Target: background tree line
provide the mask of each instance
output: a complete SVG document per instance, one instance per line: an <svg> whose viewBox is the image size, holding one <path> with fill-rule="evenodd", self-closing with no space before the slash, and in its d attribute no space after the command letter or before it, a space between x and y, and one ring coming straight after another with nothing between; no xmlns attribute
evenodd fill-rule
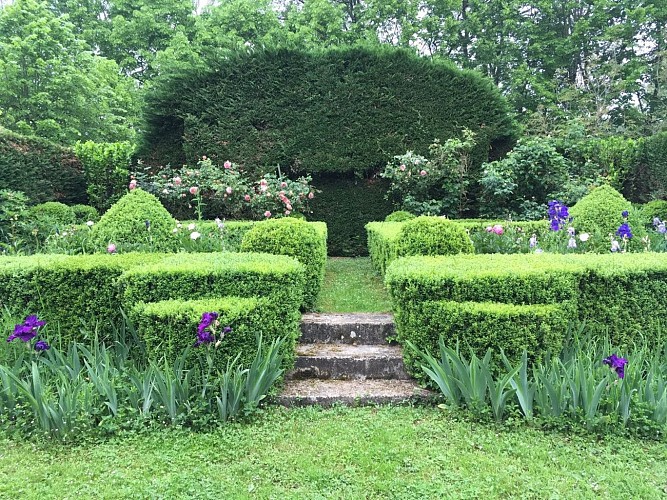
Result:
<svg viewBox="0 0 667 500"><path fill-rule="evenodd" d="M666 107L667 66L666 61L667 3L647 0L534 0L530 2L511 0L220 0L207 5L191 0L16 0L0 3L0 124L12 130L70 144L80 140L110 141L131 140L141 127L140 114L143 92L161 79L182 71L206 67L211 60L223 58L231 51L278 47L313 49L354 44L388 44L412 49L424 57L450 59L463 68L474 69L489 77L507 97L527 133L538 135L577 134L584 136L644 136L663 130Z"/></svg>

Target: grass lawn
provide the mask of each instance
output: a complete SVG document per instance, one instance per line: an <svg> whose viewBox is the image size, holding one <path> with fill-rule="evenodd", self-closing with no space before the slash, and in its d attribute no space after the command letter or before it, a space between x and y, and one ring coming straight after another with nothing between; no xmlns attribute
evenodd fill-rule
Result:
<svg viewBox="0 0 667 500"><path fill-rule="evenodd" d="M387 312L391 310L391 303L381 277L372 267L370 258L354 258L328 257L325 277L316 308L319 312Z"/></svg>
<svg viewBox="0 0 667 500"><path fill-rule="evenodd" d="M540 498L660 498L667 494L667 450L664 443L643 442L613 437L597 443L596 438L547 434L530 429L506 430L456 420L436 408L374 407L353 409L337 408L330 410L273 408L263 412L253 424L236 424L204 434L167 430L74 447L58 445L39 446L0 438L0 497L5 498L308 498L500 498L515 497Z"/></svg>

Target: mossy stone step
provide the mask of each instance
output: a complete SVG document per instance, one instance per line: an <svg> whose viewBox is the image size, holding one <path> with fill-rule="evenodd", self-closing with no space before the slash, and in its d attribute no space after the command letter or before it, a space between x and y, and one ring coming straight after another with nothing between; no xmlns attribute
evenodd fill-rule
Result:
<svg viewBox="0 0 667 500"><path fill-rule="evenodd" d="M302 315L300 343L370 344L374 345L387 344L387 338L394 335L394 326L392 314L386 313L310 313Z"/></svg>

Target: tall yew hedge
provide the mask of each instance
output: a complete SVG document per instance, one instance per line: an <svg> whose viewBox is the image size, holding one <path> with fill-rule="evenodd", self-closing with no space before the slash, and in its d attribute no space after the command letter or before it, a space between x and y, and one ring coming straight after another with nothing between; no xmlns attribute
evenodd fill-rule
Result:
<svg viewBox="0 0 667 500"><path fill-rule="evenodd" d="M421 58L408 51L392 48L348 48L316 52L275 49L235 55L210 64L209 71L190 71L157 84L147 98L147 127L140 156L164 164L195 163L197 157L205 155L220 163L228 159L250 169L279 165L288 173L367 173L377 171L394 155L410 150L424 154L435 138L444 140L457 134L466 126L477 133L478 146L476 152L478 163L503 153L513 144L517 130L506 102L491 82L474 72L460 70L448 63Z"/></svg>

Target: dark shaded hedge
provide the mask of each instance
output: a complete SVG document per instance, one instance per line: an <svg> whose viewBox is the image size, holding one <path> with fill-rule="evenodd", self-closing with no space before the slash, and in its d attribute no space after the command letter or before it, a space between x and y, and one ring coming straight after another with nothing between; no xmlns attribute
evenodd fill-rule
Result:
<svg viewBox="0 0 667 500"><path fill-rule="evenodd" d="M667 199L667 131L659 134L636 141L635 160L623 186L623 193L630 200L636 202L646 202L656 198Z"/></svg>
<svg viewBox="0 0 667 500"><path fill-rule="evenodd" d="M433 61L400 49L348 47L318 52L306 52L284 49L274 49L239 55L211 63L207 72L191 70L157 85L148 96L146 132L138 155L164 163L194 163L197 157L206 155L218 163L230 159L250 169L280 164L284 172L376 172L393 156L411 149L424 155L435 138L446 140L467 127L475 132L478 143L475 154L478 163L509 150L518 131L505 100L491 82L475 72L462 71L443 61Z"/></svg>
<svg viewBox="0 0 667 500"><path fill-rule="evenodd" d="M0 189L10 189L24 192L29 198L31 202L38 203L49 201L58 201L68 204L87 203L86 183L81 163L72 151L42 139L15 134L0 127Z"/></svg>
<svg viewBox="0 0 667 500"><path fill-rule="evenodd" d="M394 209L391 203L384 198L388 188L388 181L381 179L363 179L349 174L343 176L321 175L313 178L313 185L322 192L317 194L310 204L312 212L308 217L309 220L326 221L328 232L327 248L330 256L356 256L368 254L365 226L369 221L383 220Z"/></svg>

